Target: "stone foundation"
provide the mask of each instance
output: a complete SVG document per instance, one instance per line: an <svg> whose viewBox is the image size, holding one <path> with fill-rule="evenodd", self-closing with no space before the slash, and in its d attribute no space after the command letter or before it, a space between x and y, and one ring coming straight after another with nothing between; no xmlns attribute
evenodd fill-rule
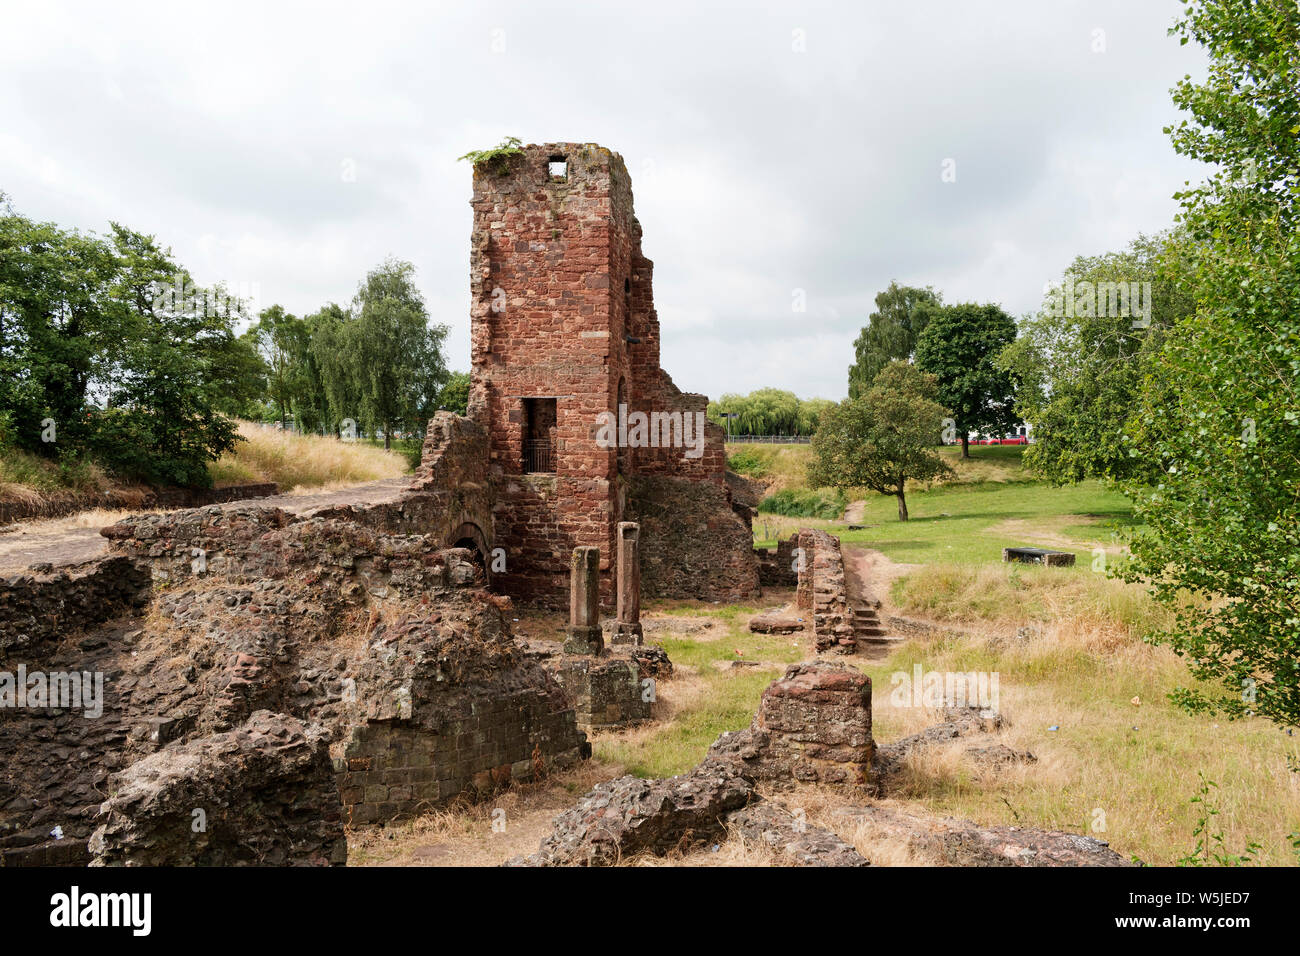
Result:
<svg viewBox="0 0 1300 956"><path fill-rule="evenodd" d="M800 608L811 610L818 653L833 650L843 653L852 653L857 649L851 610L848 603L843 558L839 539L819 529L802 529L798 536L798 546L802 553L798 565L797 603Z"/></svg>
<svg viewBox="0 0 1300 956"><path fill-rule="evenodd" d="M130 865L139 866L343 865L347 854L339 797L329 756L327 736L321 727L307 729L294 718L259 710L239 729L167 748L138 761L109 781L110 796L100 812L103 821L89 841L94 866Z"/></svg>
<svg viewBox="0 0 1300 956"><path fill-rule="evenodd" d="M653 686L644 685L640 667L629 657L612 655L601 657L563 655L548 666L572 701L578 726L585 731L623 728L651 719L651 706L653 699Z"/></svg>
<svg viewBox="0 0 1300 956"><path fill-rule="evenodd" d="M846 665L819 661L791 665L782 677L765 690L749 730L725 733L710 748L709 757L738 760L752 779L778 786L799 782L868 788L871 781L874 746L871 734L871 679Z"/></svg>

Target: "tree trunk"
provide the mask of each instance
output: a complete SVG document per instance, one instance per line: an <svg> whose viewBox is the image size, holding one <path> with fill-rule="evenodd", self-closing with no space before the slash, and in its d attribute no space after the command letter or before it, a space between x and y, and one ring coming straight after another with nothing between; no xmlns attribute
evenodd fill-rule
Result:
<svg viewBox="0 0 1300 956"><path fill-rule="evenodd" d="M391 424L386 421L384 428L385 435L384 440L384 447L386 451L390 450L391 442Z"/></svg>
<svg viewBox="0 0 1300 956"><path fill-rule="evenodd" d="M900 488L896 493L898 504L899 521L907 521L909 518L908 511L904 491Z"/></svg>
<svg viewBox="0 0 1300 956"><path fill-rule="evenodd" d="M961 457L965 459L970 459L969 446L969 432L962 434L962 453Z"/></svg>

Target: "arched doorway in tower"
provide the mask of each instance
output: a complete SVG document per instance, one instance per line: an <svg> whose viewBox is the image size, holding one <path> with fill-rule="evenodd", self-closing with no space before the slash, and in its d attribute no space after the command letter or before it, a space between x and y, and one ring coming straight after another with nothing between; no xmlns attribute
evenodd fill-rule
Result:
<svg viewBox="0 0 1300 956"><path fill-rule="evenodd" d="M472 560L477 570L480 584L485 587L491 586L491 547L486 535L476 523L465 522L448 536L447 547L468 549L472 554Z"/></svg>

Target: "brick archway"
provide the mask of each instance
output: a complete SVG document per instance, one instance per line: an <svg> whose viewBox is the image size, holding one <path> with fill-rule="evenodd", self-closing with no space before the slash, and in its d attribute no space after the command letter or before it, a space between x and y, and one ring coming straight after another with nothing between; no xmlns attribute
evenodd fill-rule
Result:
<svg viewBox="0 0 1300 956"><path fill-rule="evenodd" d="M478 524L471 522L464 522L447 536L447 547L464 547L476 552L484 572L486 582L490 587L491 581L491 555L492 551L490 541Z"/></svg>

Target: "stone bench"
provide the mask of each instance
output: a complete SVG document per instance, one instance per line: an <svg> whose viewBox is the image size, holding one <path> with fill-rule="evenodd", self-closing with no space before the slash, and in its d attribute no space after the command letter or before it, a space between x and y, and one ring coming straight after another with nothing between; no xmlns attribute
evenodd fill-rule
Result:
<svg viewBox="0 0 1300 956"><path fill-rule="evenodd" d="M1003 549L1003 561L1041 564L1047 566L1073 566L1077 557L1074 553L1029 547L1012 547Z"/></svg>

